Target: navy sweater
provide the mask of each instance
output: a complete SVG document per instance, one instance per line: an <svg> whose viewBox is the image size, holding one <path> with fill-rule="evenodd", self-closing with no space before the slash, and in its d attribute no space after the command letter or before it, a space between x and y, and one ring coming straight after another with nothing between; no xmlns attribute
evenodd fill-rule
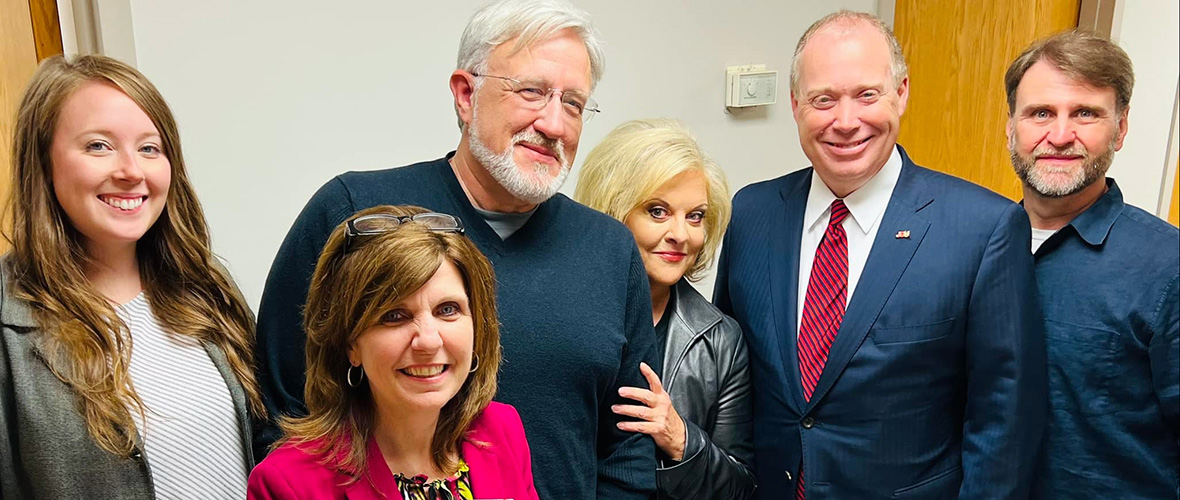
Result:
<svg viewBox="0 0 1180 500"><path fill-rule="evenodd" d="M630 403L616 394L621 386L648 387L638 368L640 361L660 367L651 321L650 288L633 236L623 225L560 194L541 204L526 224L506 240L501 240L473 208L449 166L448 157L395 169L341 174L324 185L310 200L289 231L270 270L259 311L257 345L260 378L271 415L305 415L303 400L306 336L302 328L302 310L317 258L332 229L356 211L378 205L414 205L461 217L468 236L493 264L497 279L497 298L503 353L497 400L515 406L522 418L532 452L536 486L541 499L615 499L649 498L655 493L655 447L650 437L620 431L611 404ZM264 434L268 443L279 436L273 425Z"/></svg>

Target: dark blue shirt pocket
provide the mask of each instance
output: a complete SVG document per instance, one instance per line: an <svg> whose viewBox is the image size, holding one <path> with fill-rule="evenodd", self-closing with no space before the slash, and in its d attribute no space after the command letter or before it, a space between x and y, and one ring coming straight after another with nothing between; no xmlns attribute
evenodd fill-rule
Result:
<svg viewBox="0 0 1180 500"><path fill-rule="evenodd" d="M955 318L949 318L944 320L909 326L875 326L870 333L875 345L882 345L919 342L935 340L949 336L953 331L951 327Z"/></svg>
<svg viewBox="0 0 1180 500"><path fill-rule="evenodd" d="M1050 396L1054 410L1091 415L1107 414L1112 410L1112 402L1118 390L1119 368L1117 361L1121 350L1121 335L1115 332L1098 328L1076 325L1050 319L1045 319L1048 362Z"/></svg>

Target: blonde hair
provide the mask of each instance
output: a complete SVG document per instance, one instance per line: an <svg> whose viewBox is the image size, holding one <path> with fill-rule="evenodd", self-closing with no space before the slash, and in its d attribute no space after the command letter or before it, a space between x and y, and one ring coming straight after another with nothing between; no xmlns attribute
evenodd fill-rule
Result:
<svg viewBox="0 0 1180 500"><path fill-rule="evenodd" d="M309 453L322 456L322 463L336 467L356 481L367 469L367 446L376 425L376 404L367 384L354 388L345 382L350 365L348 352L353 342L399 302L416 292L435 274L444 258L454 263L463 278L473 318L474 354L479 358L475 372L469 375L459 392L442 408L431 446L432 461L442 471L455 472L457 464L451 457L456 455L473 420L485 409L496 393L496 379L501 357L495 301L495 277L490 263L469 239L459 234L433 231L416 223L406 223L387 233L357 237L347 246L347 220L333 230L318 260L312 279L304 315L304 327L307 334L305 399L309 414L304 417L285 417L279 421L285 435L275 446L288 442L300 444L319 443L306 449ZM377 206L357 212L350 219L373 214L408 216L427 211L417 206Z"/></svg>
<svg viewBox="0 0 1180 500"><path fill-rule="evenodd" d="M696 140L682 122L666 119L648 119L625 122L612 130L586 157L575 192L575 199L622 222L665 184L678 175L691 170L700 170L706 176L708 209L705 219L706 234L704 243L686 277L691 281L698 281L711 265L729 222L731 211L731 194L725 175L717 164L703 152Z"/></svg>
<svg viewBox="0 0 1180 500"><path fill-rule="evenodd" d="M4 235L13 246L7 264L16 296L28 301L42 333L39 348L52 372L75 392L90 435L101 449L128 457L134 450L137 432L129 406L145 411L128 374L131 350L129 331L107 299L85 278L84 267L91 259L81 242L82 237L69 221L53 190L50 150L61 110L70 96L86 82L106 82L120 89L144 111L160 133L162 150L171 165L171 182L163 213L137 243L136 250L143 289L157 319L166 331L214 344L224 352L235 376L244 388L251 412L260 417L266 414L253 372L254 319L242 296L213 255L203 212L187 176L176 121L160 93L143 75L124 63L102 56L86 55L67 60L60 55L45 60L35 73L20 103L13 142L12 185L6 208L13 222Z"/></svg>

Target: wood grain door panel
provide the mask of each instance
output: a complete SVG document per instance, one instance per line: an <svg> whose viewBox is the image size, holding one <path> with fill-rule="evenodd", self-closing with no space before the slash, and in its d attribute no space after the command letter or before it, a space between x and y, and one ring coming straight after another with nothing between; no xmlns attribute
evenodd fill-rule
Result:
<svg viewBox="0 0 1180 500"><path fill-rule="evenodd" d="M1010 62L1031 42L1044 36L1077 27L1080 0L896 0L894 28L909 65L910 95L898 140L917 163L979 184L1013 199L1021 199L1021 186L1011 167L1005 132L1008 113L1003 77Z"/></svg>

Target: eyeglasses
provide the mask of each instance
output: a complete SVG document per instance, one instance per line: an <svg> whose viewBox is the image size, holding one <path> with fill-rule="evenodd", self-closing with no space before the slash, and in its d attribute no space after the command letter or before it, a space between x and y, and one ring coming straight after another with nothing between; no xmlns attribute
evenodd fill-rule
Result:
<svg viewBox="0 0 1180 500"><path fill-rule="evenodd" d="M527 109L540 110L546 107L555 93L560 93L562 108L567 117L584 122L588 122L597 114L601 112L597 103L587 95L575 90L567 90L544 87L542 84L534 82L525 82L507 77L472 73L473 77L495 78L509 83L512 92L522 99Z"/></svg>
<svg viewBox="0 0 1180 500"><path fill-rule="evenodd" d="M351 241L354 237L381 234L396 230L404 224L410 222L421 224L431 231L464 234L464 228L460 219L448 214L432 212L428 212L407 216L400 216L389 214L375 214L367 215L348 220L346 224L346 231L345 252L347 252Z"/></svg>

